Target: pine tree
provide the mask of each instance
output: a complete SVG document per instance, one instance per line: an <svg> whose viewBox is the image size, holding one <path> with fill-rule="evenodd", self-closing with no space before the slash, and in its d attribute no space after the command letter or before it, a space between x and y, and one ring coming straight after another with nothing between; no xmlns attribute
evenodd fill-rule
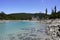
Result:
<svg viewBox="0 0 60 40"><path fill-rule="evenodd" d="M51 12L52 16L54 14L54 10L52 8L52 14Z"/></svg>
<svg viewBox="0 0 60 40"><path fill-rule="evenodd" d="M47 7L46 9L46 16L47 14Z"/></svg>
<svg viewBox="0 0 60 40"><path fill-rule="evenodd" d="M52 8L52 18L57 18L56 9L57 11L56 7L56 5L53 10Z"/></svg>
<svg viewBox="0 0 60 40"><path fill-rule="evenodd" d="M46 14L45 17L47 20L47 12L48 12L46 7L45 14Z"/></svg>
<svg viewBox="0 0 60 40"><path fill-rule="evenodd" d="M56 10L56 6L54 8L56 14L57 8Z"/></svg>

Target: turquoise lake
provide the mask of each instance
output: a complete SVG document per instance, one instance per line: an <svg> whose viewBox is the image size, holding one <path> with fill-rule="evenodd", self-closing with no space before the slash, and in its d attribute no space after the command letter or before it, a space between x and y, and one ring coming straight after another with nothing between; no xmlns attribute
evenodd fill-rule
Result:
<svg viewBox="0 0 60 40"><path fill-rule="evenodd" d="M11 21L9 22L0 23L0 40L28 40L32 40L32 37L35 38L39 38L37 37L41 38L40 37L44 37L44 34L46 37L45 30L45 29L47 25L39 22L31 22L33 21L29 22L31 21L27 22L22 22L24 21L20 22L22 21L12 22ZM39 36L39 35L40 35L41 36ZM37 40L38 40L39 39L37 39ZM31 38L31 39L30 39L30 38Z"/></svg>

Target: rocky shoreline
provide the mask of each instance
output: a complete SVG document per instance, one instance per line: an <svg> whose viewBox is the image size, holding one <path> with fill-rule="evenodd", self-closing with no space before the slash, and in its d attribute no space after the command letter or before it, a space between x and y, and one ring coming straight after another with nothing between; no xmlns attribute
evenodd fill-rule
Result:
<svg viewBox="0 0 60 40"><path fill-rule="evenodd" d="M37 20L0 20L0 23L7 22L17 22L19 21L22 22L20 21L25 22L30 22L28 21L33 22L40 22Z"/></svg>
<svg viewBox="0 0 60 40"><path fill-rule="evenodd" d="M48 24L48 28L47 26L46 31L47 35L51 36L50 37L50 40L60 40L60 19L56 19L54 20L46 20L45 23Z"/></svg>

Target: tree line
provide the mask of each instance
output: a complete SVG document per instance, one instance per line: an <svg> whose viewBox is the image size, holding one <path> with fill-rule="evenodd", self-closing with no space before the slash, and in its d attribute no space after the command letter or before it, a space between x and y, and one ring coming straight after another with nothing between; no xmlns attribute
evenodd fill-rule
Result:
<svg viewBox="0 0 60 40"><path fill-rule="evenodd" d="M52 11L50 15L49 16L48 11L46 7L45 13L33 13L35 14L31 13L17 13L5 14L4 12L0 12L0 20L32 20L32 17L39 17L39 19L53 19L60 18L60 11L57 12L57 10L56 5L53 10L52 8Z"/></svg>
<svg viewBox="0 0 60 40"><path fill-rule="evenodd" d="M48 19L54 19L59 18L60 20L60 11L57 11L56 5L53 10L52 8L52 10L51 15L47 16L50 18Z"/></svg>
<svg viewBox="0 0 60 40"><path fill-rule="evenodd" d="M30 13L16 13L6 14L3 12L1 12L0 15L0 20L32 20L32 17L37 17L37 16L41 19L46 15L43 13L34 13L36 14Z"/></svg>

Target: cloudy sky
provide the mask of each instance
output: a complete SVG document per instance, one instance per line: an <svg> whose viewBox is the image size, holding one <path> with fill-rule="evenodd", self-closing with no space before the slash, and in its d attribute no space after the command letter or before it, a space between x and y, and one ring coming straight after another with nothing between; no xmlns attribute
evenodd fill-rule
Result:
<svg viewBox="0 0 60 40"><path fill-rule="evenodd" d="M52 9L53 9L55 5L57 7L57 11L59 11L60 9L60 0L0 0L0 13L2 11L8 14L11 13L23 12L30 13L41 12L45 12L46 7L48 10L49 15L50 14Z"/></svg>

